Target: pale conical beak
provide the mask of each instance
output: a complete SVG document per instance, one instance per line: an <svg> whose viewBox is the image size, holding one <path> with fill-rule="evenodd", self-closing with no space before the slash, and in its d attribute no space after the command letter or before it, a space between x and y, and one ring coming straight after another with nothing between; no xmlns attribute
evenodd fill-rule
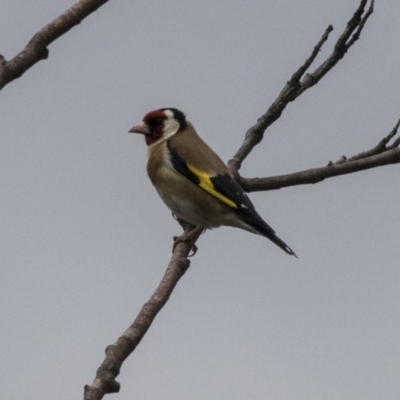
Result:
<svg viewBox="0 0 400 400"><path fill-rule="evenodd" d="M132 127L129 131L129 133L138 133L146 135L150 135L151 132L150 132L149 128L145 123L141 122L141 123Z"/></svg>

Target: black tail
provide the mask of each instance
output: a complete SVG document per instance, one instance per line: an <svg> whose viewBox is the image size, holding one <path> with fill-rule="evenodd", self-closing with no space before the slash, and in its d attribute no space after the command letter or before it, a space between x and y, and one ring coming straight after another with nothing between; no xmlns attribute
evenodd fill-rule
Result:
<svg viewBox="0 0 400 400"><path fill-rule="evenodd" d="M292 249L284 242L278 237L277 237L275 233L274 234L268 233L270 232L266 233L260 231L261 234L273 242L289 255L294 255L297 259L298 257Z"/></svg>
<svg viewBox="0 0 400 400"><path fill-rule="evenodd" d="M257 231L257 233L269 239L284 251L288 254L294 256L298 258L294 251L282 240L276 235L274 230L258 215L254 209L251 213L240 213L240 216L243 221Z"/></svg>

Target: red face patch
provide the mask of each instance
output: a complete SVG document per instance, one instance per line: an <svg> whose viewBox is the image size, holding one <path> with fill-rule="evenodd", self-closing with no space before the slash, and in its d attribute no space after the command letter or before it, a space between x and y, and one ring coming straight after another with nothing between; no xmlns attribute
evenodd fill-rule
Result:
<svg viewBox="0 0 400 400"><path fill-rule="evenodd" d="M145 136L145 141L148 146L156 142L163 136L164 130L164 122L167 118L164 112L160 110L156 110L148 113L144 116L143 120L148 126L150 130L150 134Z"/></svg>

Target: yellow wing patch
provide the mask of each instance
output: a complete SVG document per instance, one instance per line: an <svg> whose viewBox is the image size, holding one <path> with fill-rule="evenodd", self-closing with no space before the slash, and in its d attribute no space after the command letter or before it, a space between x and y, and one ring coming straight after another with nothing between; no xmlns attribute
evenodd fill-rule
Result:
<svg viewBox="0 0 400 400"><path fill-rule="evenodd" d="M215 197L223 202L227 205L233 208L237 209L238 207L232 200L227 197L216 190L208 174L204 172L189 164L187 164L188 169L195 175L198 177L199 181L200 181L199 186Z"/></svg>

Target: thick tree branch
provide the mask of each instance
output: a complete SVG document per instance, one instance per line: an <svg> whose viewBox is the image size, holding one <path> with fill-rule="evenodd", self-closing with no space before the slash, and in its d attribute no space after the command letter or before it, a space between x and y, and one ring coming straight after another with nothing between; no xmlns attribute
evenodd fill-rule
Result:
<svg viewBox="0 0 400 400"><path fill-rule="evenodd" d="M327 178L347 174L391 164L400 163L400 137L396 138L390 145L389 143L396 135L400 126L400 119L391 132L379 142L376 146L369 150L348 158L344 156L334 163L330 162L326 167L316 168L285 175L261 178L240 178L240 183L246 192L259 191L276 190L284 187L315 183L322 181Z"/></svg>
<svg viewBox="0 0 400 400"><path fill-rule="evenodd" d="M39 61L43 59L47 59L49 52L47 46L78 24L85 18L109 0L80 0L74 5L35 34L22 51L12 59L8 61L3 58L0 54L0 90L6 85L19 77L30 68Z"/></svg>
<svg viewBox="0 0 400 400"><path fill-rule="evenodd" d="M263 138L266 129L280 117L287 105L301 95L302 93L316 84L342 59L348 50L360 36L362 30L369 17L373 11L374 1L372 0L369 9L363 16L367 0L361 0L359 6L340 37L337 41L333 51L329 57L311 74L306 74L302 80L300 80L314 60L333 29L330 24L310 56L306 61L292 76L276 99L268 109L246 133L244 141L241 146L233 157L228 163L229 171L236 177L243 161L249 155L252 150Z"/></svg>
<svg viewBox="0 0 400 400"><path fill-rule="evenodd" d="M115 379L119 374L121 366L126 359L135 349L151 325L158 313L167 302L173 290L180 279L189 267L190 263L188 257L191 247L186 243L179 243L176 247L163 278L158 287L147 303L145 303L132 325L127 328L114 344L110 345L106 348L106 356L103 362L97 371L95 379L91 385L86 385L84 391L84 400L99 400L103 398L105 394L119 392L120 385ZM187 225L184 233L186 233L193 229L193 226ZM194 239L197 240L200 234Z"/></svg>

